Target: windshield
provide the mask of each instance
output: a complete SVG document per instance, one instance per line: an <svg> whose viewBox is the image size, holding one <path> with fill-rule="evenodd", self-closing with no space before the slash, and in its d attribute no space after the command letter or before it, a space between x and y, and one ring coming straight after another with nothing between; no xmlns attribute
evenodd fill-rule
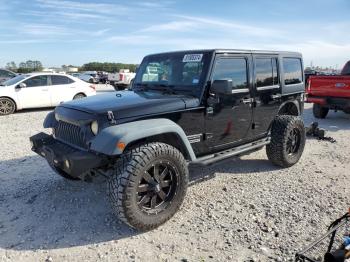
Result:
<svg viewBox="0 0 350 262"><path fill-rule="evenodd" d="M209 66L209 52L177 52L175 53L170 53L147 56L142 62L137 73L135 81L135 87L150 87L148 88L157 87L170 87L174 89L195 89L201 85L202 85L205 80L206 72Z"/></svg>
<svg viewBox="0 0 350 262"><path fill-rule="evenodd" d="M1 85L6 86L14 85L28 77L28 75L19 75L2 83Z"/></svg>

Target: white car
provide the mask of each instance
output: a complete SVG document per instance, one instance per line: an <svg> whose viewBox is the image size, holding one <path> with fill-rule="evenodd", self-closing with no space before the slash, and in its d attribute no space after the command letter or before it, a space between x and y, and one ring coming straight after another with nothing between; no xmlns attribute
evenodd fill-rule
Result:
<svg viewBox="0 0 350 262"><path fill-rule="evenodd" d="M52 107L56 106L63 102L81 98L88 96L96 95L95 86L79 79L66 74L44 73L32 73L30 74L25 74L17 76L0 84L0 115L6 115L14 113L15 111L27 108Z"/></svg>

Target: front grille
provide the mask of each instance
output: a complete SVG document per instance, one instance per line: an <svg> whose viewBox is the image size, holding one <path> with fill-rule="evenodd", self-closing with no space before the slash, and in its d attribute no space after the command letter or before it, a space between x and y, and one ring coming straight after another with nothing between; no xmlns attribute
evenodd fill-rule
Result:
<svg viewBox="0 0 350 262"><path fill-rule="evenodd" d="M55 137L61 140L80 147L85 148L86 146L84 136L84 134L79 126L74 125L63 121L59 121L54 131L55 135Z"/></svg>

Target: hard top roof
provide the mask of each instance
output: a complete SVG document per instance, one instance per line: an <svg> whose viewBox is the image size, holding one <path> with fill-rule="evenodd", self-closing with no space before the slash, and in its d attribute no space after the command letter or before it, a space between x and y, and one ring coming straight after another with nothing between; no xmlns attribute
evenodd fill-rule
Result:
<svg viewBox="0 0 350 262"><path fill-rule="evenodd" d="M293 56L302 56L302 54L298 52L290 51L280 51L260 50L239 49L221 49L217 48L219 49L202 49L186 50L182 50L165 52L150 54L151 55L167 54L172 53L197 53L201 52L222 53L243 54L251 53L252 54L272 54L276 55Z"/></svg>

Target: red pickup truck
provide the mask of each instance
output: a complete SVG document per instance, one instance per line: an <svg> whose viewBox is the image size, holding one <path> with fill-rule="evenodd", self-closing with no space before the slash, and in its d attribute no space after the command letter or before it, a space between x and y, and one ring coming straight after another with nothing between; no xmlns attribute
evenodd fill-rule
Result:
<svg viewBox="0 0 350 262"><path fill-rule="evenodd" d="M341 110L345 112L350 114L350 61L348 61L341 72L341 75L331 76L310 76L308 80L307 88L306 92L307 96L306 102L313 103L313 113L316 118L325 118L327 115L329 110Z"/></svg>

